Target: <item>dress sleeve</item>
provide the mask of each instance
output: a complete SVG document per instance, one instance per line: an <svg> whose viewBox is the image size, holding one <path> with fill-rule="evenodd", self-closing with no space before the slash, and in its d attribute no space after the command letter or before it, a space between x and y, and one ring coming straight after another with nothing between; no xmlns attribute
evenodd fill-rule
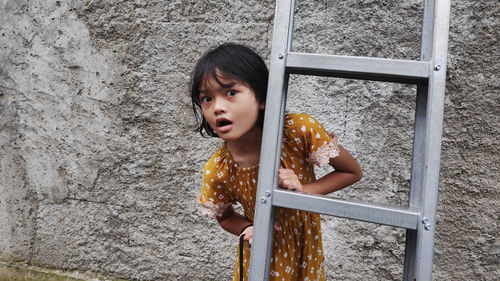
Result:
<svg viewBox="0 0 500 281"><path fill-rule="evenodd" d="M291 114L287 115L285 126L286 127L292 142L294 142L295 146L304 152L309 162L319 166L328 164L330 159L339 156L338 140L336 136L327 132L321 123L314 118L304 113L300 114Z"/></svg>
<svg viewBox="0 0 500 281"><path fill-rule="evenodd" d="M225 187L225 180L227 172L225 173L223 168L219 165L216 157L212 157L207 163L203 171L203 184L198 199L201 209L201 213L212 218L217 218L222 216L226 210L228 210L235 202L235 201L232 195L228 193Z"/></svg>

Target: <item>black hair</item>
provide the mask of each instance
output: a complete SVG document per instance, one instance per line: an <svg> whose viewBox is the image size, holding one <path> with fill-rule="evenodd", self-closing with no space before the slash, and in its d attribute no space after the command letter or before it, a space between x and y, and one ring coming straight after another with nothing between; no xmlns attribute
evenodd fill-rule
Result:
<svg viewBox="0 0 500 281"><path fill-rule="evenodd" d="M192 105L197 124L196 131L205 137L204 133L212 137L219 137L210 126L206 120L202 113L200 100L199 99L201 83L209 76L215 79L221 86L226 87L219 79L218 75L225 78L228 77L248 84L255 94L259 104L265 104L267 92L268 76L268 70L262 58L252 50L245 46L233 43L225 43L207 52L198 60L192 76L191 91ZM259 113L257 123L261 128L263 127L264 113L264 109L259 109Z"/></svg>

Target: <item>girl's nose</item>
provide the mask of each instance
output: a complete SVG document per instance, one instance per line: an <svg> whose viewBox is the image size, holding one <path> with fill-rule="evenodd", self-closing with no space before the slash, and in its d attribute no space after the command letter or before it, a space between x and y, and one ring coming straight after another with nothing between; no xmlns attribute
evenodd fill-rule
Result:
<svg viewBox="0 0 500 281"><path fill-rule="evenodd" d="M222 98L216 98L214 101L214 112L217 113L221 113L226 112L227 108L226 101Z"/></svg>

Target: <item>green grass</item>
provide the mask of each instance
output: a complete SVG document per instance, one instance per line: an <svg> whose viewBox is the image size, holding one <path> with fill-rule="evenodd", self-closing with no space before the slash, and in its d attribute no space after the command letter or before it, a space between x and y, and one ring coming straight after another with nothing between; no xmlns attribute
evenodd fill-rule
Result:
<svg viewBox="0 0 500 281"><path fill-rule="evenodd" d="M77 272L78 271L73 272L46 268L37 266L31 266L24 263L5 262L0 259L0 281L127 281L126 279L122 279L104 276L103 275L86 271L85 273Z"/></svg>
<svg viewBox="0 0 500 281"><path fill-rule="evenodd" d="M80 279L64 276L59 275L52 273L48 273L36 271L26 268L5 266L0 264L0 281L80 281L85 279Z"/></svg>

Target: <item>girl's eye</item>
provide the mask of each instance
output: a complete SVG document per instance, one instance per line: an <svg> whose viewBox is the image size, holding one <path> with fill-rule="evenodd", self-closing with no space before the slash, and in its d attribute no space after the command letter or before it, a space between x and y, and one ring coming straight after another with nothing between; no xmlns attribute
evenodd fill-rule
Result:
<svg viewBox="0 0 500 281"><path fill-rule="evenodd" d="M211 100L211 98L207 96L204 96L200 98L200 101L203 103L210 102Z"/></svg>
<svg viewBox="0 0 500 281"><path fill-rule="evenodd" d="M232 89L227 92L227 96L231 97L236 95L236 90Z"/></svg>

